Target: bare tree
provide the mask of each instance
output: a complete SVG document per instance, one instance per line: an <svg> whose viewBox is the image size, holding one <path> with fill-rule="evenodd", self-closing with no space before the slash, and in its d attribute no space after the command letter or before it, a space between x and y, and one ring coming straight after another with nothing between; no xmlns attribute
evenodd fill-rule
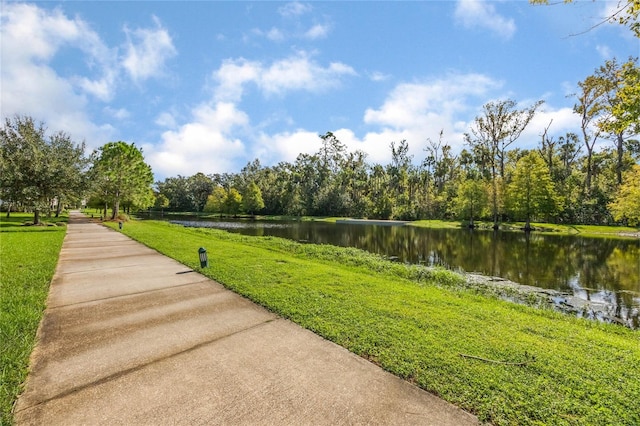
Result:
<svg viewBox="0 0 640 426"><path fill-rule="evenodd" d="M538 101L528 108L518 109L515 101L511 99L488 103L483 106L483 114L476 118L470 134L465 135L466 142L473 148L482 148L488 152L491 171L491 198L494 229L498 229L499 203L499 180L504 179L504 167L507 150L520 136L535 114L536 110L544 101Z"/></svg>

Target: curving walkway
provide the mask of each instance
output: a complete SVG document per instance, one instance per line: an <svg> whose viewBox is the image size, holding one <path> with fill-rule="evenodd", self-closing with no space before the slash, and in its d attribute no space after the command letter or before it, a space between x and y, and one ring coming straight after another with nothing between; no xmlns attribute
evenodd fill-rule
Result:
<svg viewBox="0 0 640 426"><path fill-rule="evenodd" d="M78 212L72 212L56 273L51 285L47 308L39 330L38 343L31 357L30 374L15 409L16 425L183 424L320 425L367 424L478 425L476 417L394 376L340 347L258 306L205 277L117 232L92 222Z"/></svg>

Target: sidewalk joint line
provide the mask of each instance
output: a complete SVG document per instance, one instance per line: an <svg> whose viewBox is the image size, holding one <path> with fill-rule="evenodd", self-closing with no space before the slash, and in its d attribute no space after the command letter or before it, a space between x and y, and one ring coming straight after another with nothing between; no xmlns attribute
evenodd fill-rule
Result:
<svg viewBox="0 0 640 426"><path fill-rule="evenodd" d="M177 285L172 285L167 287L151 289L149 290L119 295L117 295L101 298L61 305L53 306L48 309L52 309L51 310L69 307L76 306L98 302L106 301L133 296L146 294L163 291L169 290L175 288L179 288L209 282L217 283L209 278L206 278L199 281Z"/></svg>
<svg viewBox="0 0 640 426"><path fill-rule="evenodd" d="M69 389L58 394L16 411L16 413L30 410L53 401L58 400L95 386L99 386L130 374L166 360L191 352L203 347L222 340L260 327L281 319L281 317L277 316L243 329L203 342L197 344L193 346L157 359L111 374L94 381Z"/></svg>

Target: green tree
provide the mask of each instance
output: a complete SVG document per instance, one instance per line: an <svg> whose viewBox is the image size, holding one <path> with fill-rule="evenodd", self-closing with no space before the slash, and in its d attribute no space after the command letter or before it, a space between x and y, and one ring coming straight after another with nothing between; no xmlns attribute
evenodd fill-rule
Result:
<svg viewBox="0 0 640 426"><path fill-rule="evenodd" d="M491 198L494 229L497 229L501 205L500 200L500 195L502 191L501 184L505 176L505 163L507 149L517 140L533 118L537 109L543 101L536 102L533 106L523 109L518 109L515 101L509 100L486 103L483 107L483 115L476 117L470 134L465 134L466 141L475 151L483 153L487 158L491 174Z"/></svg>
<svg viewBox="0 0 640 426"><path fill-rule="evenodd" d="M223 213L225 210L225 202L227 197L227 193L222 186L216 186L213 190L212 194L208 196L208 198L204 208L204 212L219 213Z"/></svg>
<svg viewBox="0 0 640 426"><path fill-rule="evenodd" d="M208 197L212 192L213 188L213 183L211 179L202 173L197 173L187 179L188 198L189 198L191 206L198 212L203 211L204 207L206 204Z"/></svg>
<svg viewBox="0 0 640 426"><path fill-rule="evenodd" d="M615 59L606 61L595 73L598 82L603 85L603 113L597 120L597 126L603 131L609 134L614 142L617 152L616 174L618 184L622 184L622 174L624 170L624 158L626 142L629 138L640 133L640 70L637 66L637 59L632 58L626 63L620 66Z"/></svg>
<svg viewBox="0 0 640 426"><path fill-rule="evenodd" d="M0 196L3 200L21 204L34 212L34 224L40 224L40 212L50 212L53 203L56 199L60 208L64 198L79 197L84 185L83 173L88 161L84 155L84 144L74 144L68 134L59 131L47 139L44 124L36 125L33 119L27 116L16 116L13 120L6 119L4 127L0 131Z"/></svg>
<svg viewBox="0 0 640 426"><path fill-rule="evenodd" d="M234 188L232 188L227 191L224 206L227 213L236 216L241 211L242 205L242 195Z"/></svg>
<svg viewBox="0 0 640 426"><path fill-rule="evenodd" d="M531 230L530 223L531 219L543 214L548 217L557 213L559 209L559 204L554 185L549 174L548 169L544 161L538 152L531 152L518 160L511 182L507 187L507 204L509 208L518 218L526 220L525 230Z"/></svg>
<svg viewBox="0 0 640 426"><path fill-rule="evenodd" d="M255 182L250 182L247 187L243 196L242 199L243 206L245 211L251 215L253 215L257 212L263 209L265 205L262 196L261 190Z"/></svg>
<svg viewBox="0 0 640 426"><path fill-rule="evenodd" d="M85 147L84 143L76 144L72 141L69 135L63 132L57 132L50 139L48 153L51 174L50 181L51 193L55 196L57 203L56 217L58 217L65 202L79 200L87 187L86 170L89 164L89 160L85 155Z"/></svg>
<svg viewBox="0 0 640 426"><path fill-rule="evenodd" d="M625 172L624 180L624 184L620 186L612 201L608 206L613 216L616 221L627 221L629 225L634 226L640 225L640 165L635 164L630 171Z"/></svg>
<svg viewBox="0 0 640 426"><path fill-rule="evenodd" d="M112 219L118 218L121 202L128 202L140 207L149 207L143 204L149 203L149 190L153 180L153 174L150 166L144 162L142 150L137 148L134 143L130 144L119 141L105 144L95 154L95 159L91 173L94 184L94 190L104 201L112 206Z"/></svg>
<svg viewBox="0 0 640 426"><path fill-rule="evenodd" d="M457 195L454 201L454 207L460 218L469 220L469 227L474 228L474 218L481 217L488 206L488 197L486 183L480 180L469 179L462 182L459 186Z"/></svg>
<svg viewBox="0 0 640 426"><path fill-rule="evenodd" d="M193 211L193 207L189 189L189 178L179 175L176 177L171 177L167 178L162 182L155 182L159 192L169 199L169 205L168 207L176 211Z"/></svg>
<svg viewBox="0 0 640 426"><path fill-rule="evenodd" d="M155 209L160 209L161 213L161 217L163 215L164 209L168 207L169 205L169 200L164 194L158 193L159 194L155 194L155 197L153 205Z"/></svg>

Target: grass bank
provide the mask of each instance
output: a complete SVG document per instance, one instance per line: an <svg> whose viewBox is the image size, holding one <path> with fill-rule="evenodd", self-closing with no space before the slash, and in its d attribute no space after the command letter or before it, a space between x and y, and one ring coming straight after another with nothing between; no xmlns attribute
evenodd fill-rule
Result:
<svg viewBox="0 0 640 426"><path fill-rule="evenodd" d="M640 228L617 226L585 225L569 225L546 223L538 223L532 222L533 232L551 233L559 235L578 235L586 237L627 237L640 235ZM429 220L421 220L408 223L409 226L429 228L455 228L466 227L468 223L457 221ZM522 231L525 225L525 222L513 222L509 223L500 223L500 230L517 231ZM492 229L494 223L490 222L476 221L475 226L480 229Z"/></svg>
<svg viewBox="0 0 640 426"><path fill-rule="evenodd" d="M640 424L640 333L621 327L578 319L548 310L540 310L480 295L461 286L461 277L453 273L394 263L355 249L303 244L271 237L247 237L209 229L188 229L167 223L131 221L124 226L123 232L153 248L199 271L198 247L207 247L211 267L200 271L273 311L335 342L391 372L479 416L480 420L499 425L559 425Z"/></svg>
<svg viewBox="0 0 640 426"><path fill-rule="evenodd" d="M9 425L12 421L11 410L27 374L29 358L35 343L36 332L44 311L49 285L54 273L66 228L64 224L67 218L58 218L48 223L49 226L26 226L22 224L33 219L31 215L12 213L10 218L0 217L0 384L0 424Z"/></svg>

